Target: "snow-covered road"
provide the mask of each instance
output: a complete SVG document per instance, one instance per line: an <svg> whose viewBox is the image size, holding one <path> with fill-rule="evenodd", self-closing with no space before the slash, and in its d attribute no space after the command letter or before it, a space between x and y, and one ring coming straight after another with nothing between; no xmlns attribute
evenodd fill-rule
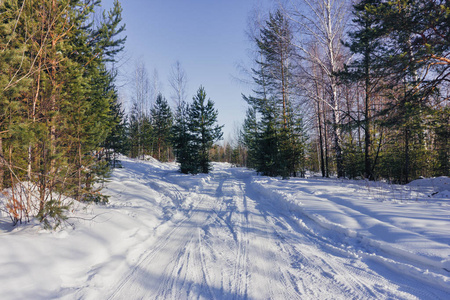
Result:
<svg viewBox="0 0 450 300"><path fill-rule="evenodd" d="M162 168L158 176L157 169L130 173L130 179L148 185L155 176L162 178L152 188L162 195L170 196L163 205L172 204L169 213L166 206L166 217L157 229L157 238L142 255L137 263L117 283L113 283L108 299L126 299L131 296L136 299L344 299L445 298L446 294L405 275L389 269L384 266L362 258L362 253L356 254L354 248L347 250L335 234L327 238L324 230L308 218L294 215L273 197L268 197L264 191L258 190L252 182L252 173L243 170L217 165L212 175L186 176ZM126 173L131 169L127 164Z"/></svg>
<svg viewBox="0 0 450 300"><path fill-rule="evenodd" d="M449 235L436 229L433 234L419 235L420 229L406 232L394 222L387 225L386 220L377 216L376 201L374 210L363 209L350 201L334 201L332 211L347 219L338 227L328 216L325 205L311 206L293 205L294 199L306 201L309 196L307 181L284 181L256 176L253 172L217 163L212 174L195 176L178 174L175 164L144 163L124 159L124 168L115 171L107 191L111 196L111 205L96 212L104 219L97 224L85 225L74 231L83 230L104 239L100 247L104 257L96 257L97 262L89 266L85 260L81 260L88 269L67 274L59 289L52 292L40 291L39 295L67 299L450 299L450 275L442 266L447 266L450 255ZM408 258L400 255L405 250L389 242L392 237L366 233L370 228L357 228L362 224L370 224L377 228L392 226L392 234L413 235L418 242L426 236L432 244L428 256L421 256L422 245L418 245ZM436 227L450 224L449 207L441 205L445 213ZM85 251L97 251L88 243L84 243ZM321 191L320 201L335 195L324 196ZM69 232L68 240L76 238ZM313 207L320 209L321 216ZM6 291L0 288L0 295Z"/></svg>

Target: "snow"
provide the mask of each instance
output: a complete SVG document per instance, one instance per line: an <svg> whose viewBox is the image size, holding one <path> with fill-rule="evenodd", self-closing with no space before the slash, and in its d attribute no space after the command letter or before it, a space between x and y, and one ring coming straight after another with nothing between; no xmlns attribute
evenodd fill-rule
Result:
<svg viewBox="0 0 450 300"><path fill-rule="evenodd" d="M76 205L70 215L70 224L57 231L44 230L36 221L12 227L6 215L0 216L0 299L314 299L450 299L450 179L446 177L417 180L405 186L376 182L315 178L284 180L259 176L251 171L225 164L215 164L212 174L184 175L177 172L177 165L149 159L140 161L123 158L123 168L114 170L105 190L111 199L107 205Z"/></svg>

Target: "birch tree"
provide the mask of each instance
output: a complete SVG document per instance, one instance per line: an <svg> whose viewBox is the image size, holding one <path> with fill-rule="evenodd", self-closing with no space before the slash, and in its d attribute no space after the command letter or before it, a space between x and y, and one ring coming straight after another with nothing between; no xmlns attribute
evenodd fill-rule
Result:
<svg viewBox="0 0 450 300"><path fill-rule="evenodd" d="M186 73L181 64L180 61L176 61L172 66L169 76L169 84L172 89L172 93L171 98L175 107L180 106L183 101L186 101L187 95L186 96L187 82L187 77Z"/></svg>
<svg viewBox="0 0 450 300"><path fill-rule="evenodd" d="M151 88L149 76L147 69L143 61L137 61L135 67L133 75L132 102L132 107L130 119L130 133L131 155L134 157L143 157L147 149L151 149L151 145L148 145L151 134L148 130L151 128L150 123L151 95Z"/></svg>
<svg viewBox="0 0 450 300"><path fill-rule="evenodd" d="M281 6L287 15L297 27L297 35L294 44L300 51L303 59L313 65L317 66L323 71L326 80L322 83L325 91L326 89L326 99L317 94L311 97L323 102L331 111L331 121L337 172L338 177L344 177L344 173L342 151L341 113L340 102L340 91L336 74L341 70L345 61L345 56L343 47L340 41L343 39L349 17L348 12L348 3L344 0L288 0Z"/></svg>

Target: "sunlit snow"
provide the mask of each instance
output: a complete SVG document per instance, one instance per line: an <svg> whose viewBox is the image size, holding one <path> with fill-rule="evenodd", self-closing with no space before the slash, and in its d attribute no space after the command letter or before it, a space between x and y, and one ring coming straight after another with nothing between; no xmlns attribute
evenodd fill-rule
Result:
<svg viewBox="0 0 450 300"><path fill-rule="evenodd" d="M75 206L68 225L57 231L46 231L35 222L12 227L4 212L0 219L0 299L284 299L450 299L450 179L446 177L417 180L405 186L376 182L324 179L319 177L280 179L257 176L254 172L224 164L215 164L212 174L184 175L177 172L177 165L160 163L154 160L145 162L123 158L123 168L115 170L104 192L111 196L109 204L102 206Z"/></svg>

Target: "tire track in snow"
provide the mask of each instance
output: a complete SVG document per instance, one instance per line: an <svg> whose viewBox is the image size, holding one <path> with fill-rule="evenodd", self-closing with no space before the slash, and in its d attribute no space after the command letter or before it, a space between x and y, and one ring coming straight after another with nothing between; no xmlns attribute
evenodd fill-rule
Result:
<svg viewBox="0 0 450 300"><path fill-rule="evenodd" d="M133 266L131 270L120 283L116 284L117 288L115 288L111 294L107 299L114 299L117 297L127 284L132 284L134 280L138 277L137 273L142 269L143 265L147 265L154 260L156 256L164 250L173 239L173 237L182 227L182 226L192 218L192 215L187 215L181 220L174 224L174 227L166 234L164 234L164 238L160 239L153 247L151 250L148 250L142 254L138 262ZM202 198L198 203L190 209L191 212L201 205L204 199Z"/></svg>
<svg viewBox="0 0 450 300"><path fill-rule="evenodd" d="M230 174L223 174L215 177L220 181L215 195L221 200L221 205L213 211L215 220L221 225L220 231L227 229L233 240L232 244L231 253L236 253L231 258L232 269L230 272L226 271L222 272L221 279L222 293L226 293L230 299L247 299L248 279L248 219L245 218L246 213L245 208L241 207L239 200L245 196L239 181L230 178ZM228 282L228 286L223 286L224 282ZM217 250L211 249L212 253Z"/></svg>
<svg viewBox="0 0 450 300"><path fill-rule="evenodd" d="M207 286L212 299L216 299L215 295L210 285L211 281L207 267L206 260L205 262L205 257L203 245L201 233L201 231L199 228L198 232L199 252L202 272L203 278L203 280L206 286Z"/></svg>
<svg viewBox="0 0 450 300"><path fill-rule="evenodd" d="M175 196L179 204L175 209L185 213L180 221L163 223L153 247L140 257L139 261L113 291L109 299L134 298L189 299L194 298L223 299L303 299L307 298L324 299L365 299L369 298L386 299L413 299L417 294L430 298L428 294L409 293L397 280L393 282L385 278L371 266L353 251L347 250L334 240L316 233L313 221L299 219L283 207L277 207L277 200L252 188L251 177L239 175L238 170L218 170L199 184L197 189L178 194L173 189L186 190L174 178L162 176L164 182L159 183L159 193L171 189L168 197Z"/></svg>
<svg viewBox="0 0 450 300"><path fill-rule="evenodd" d="M237 231L236 237L237 257L234 269L233 276L235 283L235 289L234 291L235 299L241 299L239 298L247 299L248 293L248 252L249 244L248 231L249 225L247 215L246 207L243 208L238 206L240 198L244 199L245 197L242 187L237 181L230 182L232 189L232 197L235 210L235 215L238 214L239 218L238 223L233 226L241 229ZM237 185L240 189L234 189Z"/></svg>
<svg viewBox="0 0 450 300"><path fill-rule="evenodd" d="M182 204L188 202L189 206L183 213L184 217L172 225L166 221L163 228L168 227L168 232L160 232L161 241L156 241L154 248L142 255L139 261L118 285L108 299L121 299L131 292L135 298L140 296L145 298L178 299L196 297L200 295L205 298L214 298L214 294L208 282L208 271L198 248L203 246L197 232L203 228L206 221L211 217L210 213L215 210L216 201L211 197L221 183L207 178L202 180L203 184L194 188L190 186ZM142 278L154 279L151 276L159 276L157 282L150 283L151 288L145 287L146 283L142 282ZM166 182L163 186L168 186L179 192L182 187L173 182ZM180 205L177 209L181 210L187 205ZM164 271L158 270L153 274L159 265ZM185 201L188 197L191 201ZM199 270L198 266L202 266Z"/></svg>
<svg viewBox="0 0 450 300"><path fill-rule="evenodd" d="M435 299L440 299L437 295L422 290L424 286L414 280L411 282L396 279L396 282L391 282L382 275L386 272L380 274L373 270L362 260L360 255L342 248L341 244L336 244L334 240L318 234L312 228L317 227L313 220L305 219L300 219L300 222L285 210L280 210L276 216L273 212L278 211L274 204L278 199L269 199L262 204L266 207L265 211L269 214L274 223L279 222L277 234L284 238L280 239L290 248L289 252L295 255L302 254L303 271L313 278L322 272L323 278L317 279L325 286L334 286L326 282L331 282L340 287L340 290L349 294L349 297L356 298L397 299L415 299L418 295L420 298ZM299 247L298 244L310 244L315 251L306 251L311 247ZM323 228L318 228L320 233L324 233ZM422 288L416 288L418 283ZM313 227L309 227L305 223L306 222ZM314 293L313 297L318 297ZM335 294L340 291L334 291Z"/></svg>
<svg viewBox="0 0 450 300"><path fill-rule="evenodd" d="M281 251L279 247L277 247L278 239L272 224L267 220L266 212L262 211L257 212L252 210L256 208L257 202L252 199L247 200L252 205L250 220L250 224L261 233L250 237L253 242L251 246L255 253L254 255L261 257L266 263L255 266L254 271L252 274L256 280L254 281L263 283L258 289L265 290L268 298L298 299L300 295L290 281L283 280L287 271L290 267L286 253ZM264 274L263 278L259 278L259 273ZM253 296L257 297L257 294Z"/></svg>

